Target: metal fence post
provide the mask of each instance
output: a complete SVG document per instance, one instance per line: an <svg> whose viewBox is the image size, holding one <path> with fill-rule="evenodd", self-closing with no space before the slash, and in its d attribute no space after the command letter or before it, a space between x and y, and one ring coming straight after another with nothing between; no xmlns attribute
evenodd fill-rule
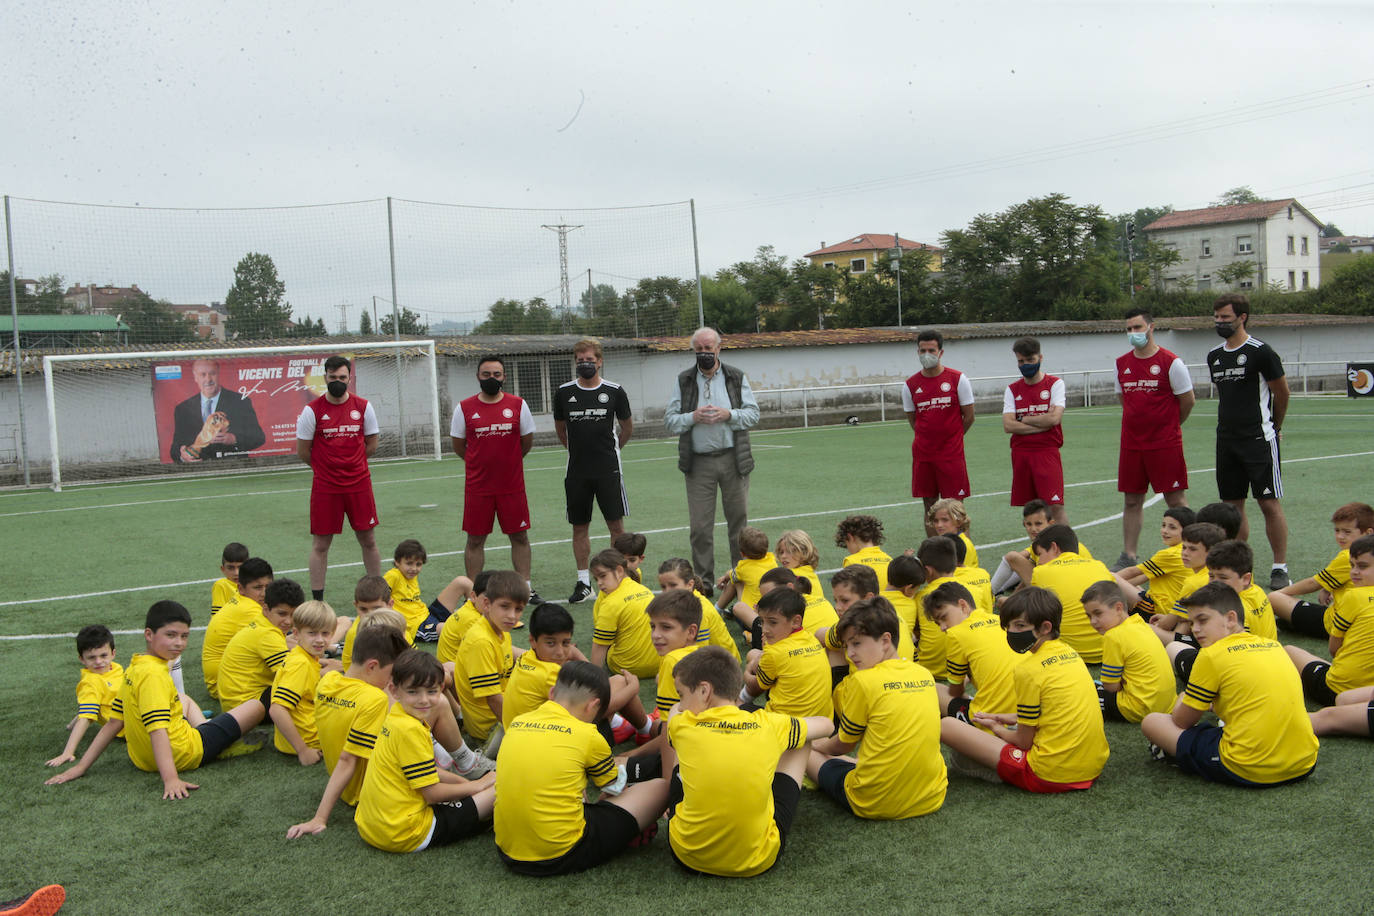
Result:
<svg viewBox="0 0 1374 916"><path fill-rule="evenodd" d="M4 195L4 213L8 259L10 311L13 323L14 369L16 379L20 444L19 451L24 483L26 487L30 485L30 471L28 461L24 410L22 353L17 308L17 291L13 250L9 195Z"/></svg>

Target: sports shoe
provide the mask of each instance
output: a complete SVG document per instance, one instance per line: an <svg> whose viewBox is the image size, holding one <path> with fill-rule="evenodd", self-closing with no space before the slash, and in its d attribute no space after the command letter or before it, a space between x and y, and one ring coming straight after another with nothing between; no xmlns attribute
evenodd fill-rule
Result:
<svg viewBox="0 0 1374 916"><path fill-rule="evenodd" d="M1167 754L1160 746L1152 742L1148 742L1148 751L1152 760L1162 762L1167 760Z"/></svg>
<svg viewBox="0 0 1374 916"><path fill-rule="evenodd" d="M656 835L659 829L657 820L647 828L628 842L627 847L634 848L646 847L650 845L652 840Z"/></svg>
<svg viewBox="0 0 1374 916"><path fill-rule="evenodd" d="M995 770L985 766L968 756L956 751L951 751L949 769L960 775L968 778L977 779L996 784L1002 782Z"/></svg>
<svg viewBox="0 0 1374 916"><path fill-rule="evenodd" d="M698 589L699 592L707 598L710 599L714 597L714 586L708 577L702 577Z"/></svg>
<svg viewBox="0 0 1374 916"><path fill-rule="evenodd" d="M576 584L574 589L568 600L571 603L580 603L595 593L595 589L589 584L579 580Z"/></svg>
<svg viewBox="0 0 1374 916"><path fill-rule="evenodd" d="M253 754L261 750L265 745L266 741L251 742L242 738L235 741L219 754L217 759L225 759Z"/></svg>
<svg viewBox="0 0 1374 916"><path fill-rule="evenodd" d="M628 741L637 733L634 726L622 717L621 725L612 729L613 741L615 745L619 745Z"/></svg>
<svg viewBox="0 0 1374 916"><path fill-rule="evenodd" d="M640 734L636 731L634 739L637 746L641 746L652 740L652 734ZM654 723L660 720L659 710L655 709L648 716L650 728L651 730Z"/></svg>
<svg viewBox="0 0 1374 916"><path fill-rule="evenodd" d="M533 588L531 588L527 604L531 607L535 607L546 602Z"/></svg>
<svg viewBox="0 0 1374 916"><path fill-rule="evenodd" d="M1270 591L1276 591L1287 587L1293 583L1288 572L1282 569L1275 568L1271 572L1269 585Z"/></svg>
<svg viewBox="0 0 1374 916"><path fill-rule="evenodd" d="M469 780L475 780L480 778L496 768L496 762L480 752L474 752L475 761L468 770L457 770L458 774Z"/></svg>
<svg viewBox="0 0 1374 916"><path fill-rule="evenodd" d="M1123 550L1113 565L1109 566L1110 572L1118 572L1121 570L1138 564L1138 558L1129 554Z"/></svg>
<svg viewBox="0 0 1374 916"><path fill-rule="evenodd" d="M0 903L0 913L16 916L51 916L59 911L65 902L66 893L63 886L54 884L37 889L25 897Z"/></svg>

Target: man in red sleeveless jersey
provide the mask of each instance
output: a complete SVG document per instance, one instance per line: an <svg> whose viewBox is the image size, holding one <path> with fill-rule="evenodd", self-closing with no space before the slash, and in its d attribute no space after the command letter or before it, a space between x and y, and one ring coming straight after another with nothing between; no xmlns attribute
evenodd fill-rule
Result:
<svg viewBox="0 0 1374 916"><path fill-rule="evenodd" d="M314 470L310 500L310 528L313 540L308 564L312 597L322 601L328 564L328 553L334 536L341 532L345 514L362 549L363 564L368 575L380 575L380 560L374 534L378 519L367 459L376 452L380 428L371 404L349 391L352 363L346 358L335 354L324 362L327 393L307 404L297 419L296 454Z"/></svg>
<svg viewBox="0 0 1374 916"><path fill-rule="evenodd" d="M476 374L481 391L455 405L450 428L453 450L465 463L464 505L462 527L467 536L464 555L467 576L474 578L484 567L485 543L496 519L511 542L511 567L528 582L531 570L530 519L523 472L523 458L532 446L535 428L530 408L520 397L502 391L505 379L504 363L500 356L481 356ZM532 589L531 603L538 600Z"/></svg>
<svg viewBox="0 0 1374 916"><path fill-rule="evenodd" d="M942 366L943 338L939 331L927 330L918 334L917 347L921 370L907 379L902 391L904 409L914 434L912 449L912 496L922 498L924 502L923 518L929 518L931 505L939 498L967 499L971 495L964 450L964 435L974 422L974 396L971 384L963 373ZM936 532L927 520L926 526L927 536L933 536Z"/></svg>
<svg viewBox="0 0 1374 916"><path fill-rule="evenodd" d="M1144 504L1149 487L1163 495L1168 507L1186 505L1188 480L1180 427L1196 403L1190 373L1179 356L1155 344L1153 315L1138 307L1126 313L1126 332L1132 350L1117 358L1114 386L1122 401L1122 420L1117 488L1124 494L1123 523L1123 550L1113 570L1136 565Z"/></svg>
<svg viewBox="0 0 1374 916"><path fill-rule="evenodd" d="M1053 524L1068 524L1064 502L1064 481L1060 451L1063 441L1061 420L1066 404L1066 389L1063 380L1043 372L1041 345L1035 337L1025 337L1014 341L1013 350L1022 379L1013 382L1005 389L1003 411L1003 428L1010 436L1013 476L1010 501L1011 506L1023 506L1035 498L1050 504Z"/></svg>

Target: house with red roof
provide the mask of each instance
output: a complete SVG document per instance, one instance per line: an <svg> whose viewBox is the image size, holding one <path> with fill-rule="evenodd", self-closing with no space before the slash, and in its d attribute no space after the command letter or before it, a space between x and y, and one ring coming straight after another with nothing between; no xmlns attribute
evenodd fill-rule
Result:
<svg viewBox="0 0 1374 916"><path fill-rule="evenodd" d="M863 273L873 270L882 259L890 256L890 252L900 244L903 253L919 251L926 253L928 269L939 272L942 268L943 249L890 234L865 233L828 246L823 241L820 248L803 255L815 265L836 268L853 273Z"/></svg>
<svg viewBox="0 0 1374 916"><path fill-rule="evenodd" d="M1151 241L1177 251L1181 260L1162 271L1164 289L1229 290L1244 291L1274 285L1286 291L1316 288L1320 285L1319 241L1324 223L1293 198L1170 212L1142 229ZM1240 261L1254 266L1250 276L1226 283L1217 273Z"/></svg>

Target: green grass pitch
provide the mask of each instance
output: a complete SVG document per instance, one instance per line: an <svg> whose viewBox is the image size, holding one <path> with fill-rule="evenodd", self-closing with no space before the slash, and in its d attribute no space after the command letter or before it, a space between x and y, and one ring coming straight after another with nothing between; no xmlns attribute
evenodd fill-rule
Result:
<svg viewBox="0 0 1374 916"><path fill-rule="evenodd" d="M205 479L140 482L1 494L0 695L8 837L0 849L1 899L53 881L67 885L72 913L353 912L657 910L661 912L974 911L1068 912L1361 910L1368 908L1367 816L1372 745L1361 739L1324 740L1316 774L1302 784L1259 793L1210 785L1149 761L1137 727L1108 725L1112 756L1098 786L1085 793L1046 798L952 776L944 808L925 818L892 824L851 820L814 792L805 792L784 857L770 873L745 882L686 877L670 864L665 835L592 874L540 882L506 874L489 838L409 858L378 853L360 842L346 812L338 809L323 836L287 843L284 830L313 812L326 776L270 749L189 774L202 787L185 802L162 802L156 776L135 771L118 745L76 784L46 788L43 762L62 748L79 666L71 638L9 638L70 633L89 622L135 631L153 599L177 598L203 626L222 544L239 539L285 574L305 581L307 469ZM889 553L917 544L924 533L909 491L909 431L903 422L758 433L750 519L770 534L805 527L821 547L823 568L835 568L844 553L831 541L837 520L859 510L885 521ZM1360 401L1295 399L1284 429L1285 485L1294 577L1317 571L1335 550L1327 519L1334 506L1353 499L1369 500L1370 410ZM387 462L374 467L384 562L398 539L418 536L432 557L421 579L427 599L461 567L461 464L450 457L442 462ZM1121 507L1114 483L1119 415L1114 407L1069 410L1064 451L1070 519L1099 558L1110 561L1119 551ZM633 442L624 455L633 529L649 532L649 565L688 552L684 490L672 440ZM976 496L968 502L982 565L993 569L1007 542L1023 543L1018 511L1008 508L1009 450L996 415L979 415L966 447ZM527 458L537 590L559 601L572 590L574 571L562 505L562 453L541 447ZM1214 402L1201 402L1185 428L1194 507L1211 500ZM335 542L326 598L345 614L360 567L356 545L346 533ZM1161 503L1147 508L1141 555L1156 549ZM187 686L203 697L196 633L185 664ZM589 649L591 602L573 607L579 645ZM1265 584L1269 552L1252 506L1258 567ZM137 634L116 637L120 662L144 647ZM488 567L509 563L503 537L491 538ZM718 528L718 573L726 569L723 526Z"/></svg>

